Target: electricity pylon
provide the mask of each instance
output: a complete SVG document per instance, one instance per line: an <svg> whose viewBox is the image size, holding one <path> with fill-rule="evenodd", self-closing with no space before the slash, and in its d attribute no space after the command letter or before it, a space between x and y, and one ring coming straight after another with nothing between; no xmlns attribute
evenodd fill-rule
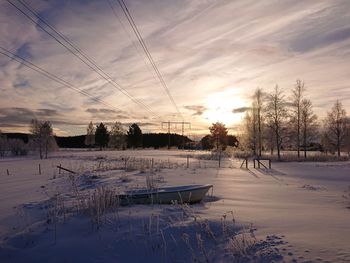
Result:
<svg viewBox="0 0 350 263"><path fill-rule="evenodd" d="M191 124L190 122L178 121L170 121L166 122L162 122L162 130L165 124L168 126L168 149L170 149L170 133L171 125L175 124L173 125L181 124L182 128L182 149L184 149L185 144L184 137L184 133L185 125L188 125L189 129L191 129Z"/></svg>

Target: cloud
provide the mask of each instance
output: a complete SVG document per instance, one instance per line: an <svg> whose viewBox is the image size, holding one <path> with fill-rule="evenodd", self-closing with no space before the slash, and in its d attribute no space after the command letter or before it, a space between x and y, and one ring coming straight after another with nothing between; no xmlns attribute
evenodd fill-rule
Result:
<svg viewBox="0 0 350 263"><path fill-rule="evenodd" d="M33 109L18 107L13 107L11 108L0 108L0 119L1 127L18 127L29 126L31 120L36 118L42 120L47 120L56 125L80 125L86 123L79 120L70 120L60 113L54 109Z"/></svg>
<svg viewBox="0 0 350 263"><path fill-rule="evenodd" d="M206 109L204 102L217 93L232 89L228 101L238 96L249 102L256 86L270 92L277 83L289 92L297 78L304 80L308 88L306 93L312 100L316 111L320 114L330 107L336 98L343 98L344 107L350 108L350 90L346 88L350 71L350 28L348 24L349 1L256 1L252 0L232 1L167 1L153 0L147 1L135 0L127 3L129 9L178 107L184 109L184 118L199 126L206 127L209 123L203 116ZM91 120L111 122L115 120L158 123L163 119L178 120L179 117L166 92L160 84L120 9L116 4L117 13L123 25L118 21L106 1L78 1L70 2L54 0L50 1L34 1L30 3L37 12L66 36L86 54L106 73L134 98L147 107L137 104L88 67L6 2L0 2L0 45L27 59L84 91L122 110L116 111L59 84L0 54L0 84L1 90L0 105L17 113L3 112L9 118L2 119L1 125L22 125L33 116L53 118L61 131L86 133L83 123ZM161 116L157 120L146 108ZM232 110L243 113L245 107ZM49 109L57 112L45 112L38 109Z"/></svg>
<svg viewBox="0 0 350 263"><path fill-rule="evenodd" d="M111 114L122 113L122 111L118 111L104 108L90 108L86 109L86 112L93 113L93 114L98 113L104 113Z"/></svg>
<svg viewBox="0 0 350 263"><path fill-rule="evenodd" d="M241 108L236 108L231 111L234 113L243 113L249 110L251 108L249 107L239 107Z"/></svg>
<svg viewBox="0 0 350 263"><path fill-rule="evenodd" d="M189 106L184 106L185 109L192 111L193 111L195 112L191 115L195 115L194 116L196 115L199 116L203 114L207 109L206 107L199 105L187 105Z"/></svg>

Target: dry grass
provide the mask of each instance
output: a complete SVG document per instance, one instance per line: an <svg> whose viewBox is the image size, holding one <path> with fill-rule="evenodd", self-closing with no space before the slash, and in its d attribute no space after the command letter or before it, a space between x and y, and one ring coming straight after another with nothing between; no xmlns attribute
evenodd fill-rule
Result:
<svg viewBox="0 0 350 263"><path fill-rule="evenodd" d="M350 209L350 187L349 185L347 192L346 190L343 196L344 200L347 205L347 208Z"/></svg>
<svg viewBox="0 0 350 263"><path fill-rule="evenodd" d="M91 193L90 193L87 199L85 199L86 201L85 207L89 214L93 226L95 226L98 228L102 225L104 217L104 216L108 211L110 208L119 206L119 200L115 191L107 187L100 187L96 189Z"/></svg>

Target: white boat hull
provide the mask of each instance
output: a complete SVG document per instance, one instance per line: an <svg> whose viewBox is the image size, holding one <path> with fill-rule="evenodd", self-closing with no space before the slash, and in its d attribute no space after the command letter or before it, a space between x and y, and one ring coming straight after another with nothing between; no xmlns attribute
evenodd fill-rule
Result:
<svg viewBox="0 0 350 263"><path fill-rule="evenodd" d="M208 190L214 186L208 184L206 185L192 185L173 187L167 187L148 190L149 189L145 189L130 191L123 195L119 195L120 205L137 204L161 204L184 203L197 203L201 201L208 191Z"/></svg>

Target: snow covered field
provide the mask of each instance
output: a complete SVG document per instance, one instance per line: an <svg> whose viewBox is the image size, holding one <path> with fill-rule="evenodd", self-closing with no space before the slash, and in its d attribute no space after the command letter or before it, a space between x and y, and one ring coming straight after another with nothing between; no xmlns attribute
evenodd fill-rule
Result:
<svg viewBox="0 0 350 263"><path fill-rule="evenodd" d="M271 170L255 169L250 165L249 170L240 169L240 160L225 159L218 170L218 161L202 159L203 152L166 151L158 150L107 152L87 151L63 151L55 153L47 161L32 158L0 160L0 262L192 262L350 262L350 205L344 197L350 185L350 162L333 163L273 163ZM128 189L146 187L146 183L156 186L194 184L214 184L213 190L203 203L194 205L138 205L123 207L100 208L96 213L97 198L110 196ZM75 177L66 172L60 172L56 166L61 165L79 173ZM78 202L83 199L92 201L83 205ZM192 155L187 169L187 155Z"/></svg>

